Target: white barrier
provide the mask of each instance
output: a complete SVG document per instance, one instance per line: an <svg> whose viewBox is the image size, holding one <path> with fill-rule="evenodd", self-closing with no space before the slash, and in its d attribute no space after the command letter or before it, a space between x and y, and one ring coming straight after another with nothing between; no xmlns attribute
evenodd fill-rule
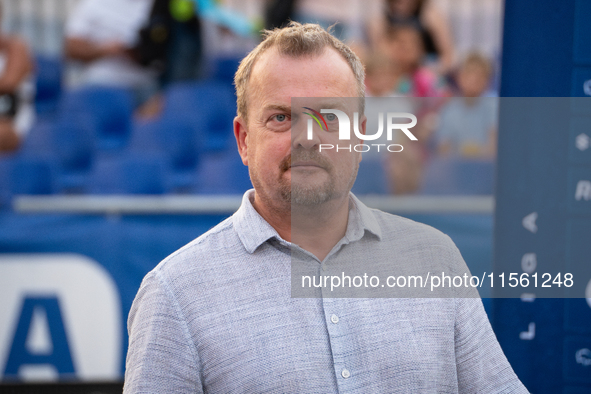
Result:
<svg viewBox="0 0 591 394"><path fill-rule="evenodd" d="M240 205L242 197L229 195L209 196L133 196L126 195L118 196L106 196L88 195L86 196L16 196L13 202L13 208L19 213L60 213L85 214L230 214L236 211ZM492 214L494 210L494 196L391 196L370 195L358 197L370 207L393 213L404 214Z"/></svg>

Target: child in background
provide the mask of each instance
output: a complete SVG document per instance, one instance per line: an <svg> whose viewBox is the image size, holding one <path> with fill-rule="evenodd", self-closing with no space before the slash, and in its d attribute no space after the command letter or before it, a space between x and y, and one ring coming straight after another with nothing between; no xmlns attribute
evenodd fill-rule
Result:
<svg viewBox="0 0 591 394"><path fill-rule="evenodd" d="M379 53L374 53L369 56L365 64L366 74L365 84L366 86L366 93L368 97L388 97L394 95L396 86L400 77L400 74L396 65L389 57Z"/></svg>
<svg viewBox="0 0 591 394"><path fill-rule="evenodd" d="M497 105L498 99L490 97L482 97L487 90L492 72L491 64L486 58L476 53L472 53L462 62L457 75L457 82L459 90L459 96L449 101L442 110L436 135L438 153L443 156L449 155L466 158L489 159L495 158L496 150Z"/></svg>
<svg viewBox="0 0 591 394"><path fill-rule="evenodd" d="M388 28L388 40L384 50L396 67L397 73L394 88L388 96L402 96L412 98L420 98L412 101L413 106L412 113L416 115L419 120L417 126L413 128L413 133L418 139L417 143L405 144L402 152L387 155L386 168L394 194L402 194L413 193L420 187L425 160L430 156L429 144L433 130L433 115L442 102L447 93L443 79L435 72L424 65L425 55L422 37L417 27L411 24L399 24Z"/></svg>
<svg viewBox="0 0 591 394"><path fill-rule="evenodd" d="M443 97L447 95L447 92L444 81L438 74L431 69L423 65L425 56L423 40L419 31L416 27L410 24L391 26L388 31L388 37L387 52L391 59L397 66L401 75L398 79L395 90L398 94L413 97Z"/></svg>

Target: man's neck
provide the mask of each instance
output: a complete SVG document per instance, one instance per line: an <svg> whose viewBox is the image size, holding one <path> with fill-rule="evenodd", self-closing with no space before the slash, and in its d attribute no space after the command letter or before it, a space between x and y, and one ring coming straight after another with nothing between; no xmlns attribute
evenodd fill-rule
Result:
<svg viewBox="0 0 591 394"><path fill-rule="evenodd" d="M313 254L322 262L332 249L343 237L347 231L349 208L349 198L348 194L340 198L331 200L325 203L312 206L305 206L286 204L279 207L271 207L261 201L256 194L252 205L257 211L278 233L284 239L297 245Z"/></svg>
<svg viewBox="0 0 591 394"><path fill-rule="evenodd" d="M292 206L291 218L292 242L313 254L322 262L333 248L344 236L347 230L349 209L349 195L312 207L306 206Z"/></svg>

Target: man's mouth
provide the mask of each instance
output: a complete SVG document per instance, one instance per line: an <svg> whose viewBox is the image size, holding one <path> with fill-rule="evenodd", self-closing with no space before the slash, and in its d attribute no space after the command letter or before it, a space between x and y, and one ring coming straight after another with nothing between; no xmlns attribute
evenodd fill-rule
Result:
<svg viewBox="0 0 591 394"><path fill-rule="evenodd" d="M302 170L307 170L322 169L328 172L331 172L332 168L331 164L326 159L322 157L316 152L294 151L283 159L279 166L282 173L286 172L292 168Z"/></svg>
<svg viewBox="0 0 591 394"><path fill-rule="evenodd" d="M314 167L317 168L324 168L322 165L317 162L313 161L301 161L297 162L293 162L290 167L293 168L293 167L308 168Z"/></svg>

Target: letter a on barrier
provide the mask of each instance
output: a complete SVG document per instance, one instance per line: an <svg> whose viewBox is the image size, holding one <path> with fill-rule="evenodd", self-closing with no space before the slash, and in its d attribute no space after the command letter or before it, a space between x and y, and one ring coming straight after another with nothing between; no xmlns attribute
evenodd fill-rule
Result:
<svg viewBox="0 0 591 394"><path fill-rule="evenodd" d="M13 380L19 379L19 369L23 366L52 366L61 375L67 374L73 376L75 372L67 336L59 303L57 297L25 297L23 303L4 372L4 379ZM34 324L40 324L35 317L40 315L46 317L46 322L45 326L51 343L42 349L37 349L29 343Z"/></svg>

